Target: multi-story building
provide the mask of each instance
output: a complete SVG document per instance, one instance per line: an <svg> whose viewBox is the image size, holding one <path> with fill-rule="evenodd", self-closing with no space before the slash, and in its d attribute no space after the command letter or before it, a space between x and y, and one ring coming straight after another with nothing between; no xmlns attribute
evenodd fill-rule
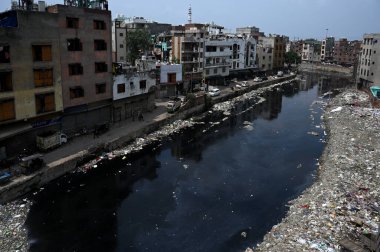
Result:
<svg viewBox="0 0 380 252"><path fill-rule="evenodd" d="M162 33L169 34L171 30L171 24L160 23L152 21L147 20L142 17L131 17L117 16L112 23L112 55L113 61L118 62L123 62L127 61L127 47L126 40L128 33L133 32L137 30L145 30L153 37L155 37Z"/></svg>
<svg viewBox="0 0 380 252"><path fill-rule="evenodd" d="M361 44L361 50L359 60L357 79L358 85L359 87L375 85L380 85L380 34L366 34L363 36L363 40Z"/></svg>
<svg viewBox="0 0 380 252"><path fill-rule="evenodd" d="M271 47L272 49L272 69L275 71L283 69L285 60L286 40L287 42L288 38L284 36L274 35L269 35L269 37L260 37L259 39L259 43L261 43L265 48Z"/></svg>
<svg viewBox="0 0 380 252"><path fill-rule="evenodd" d="M321 51L320 55L321 61L328 62L332 62L334 57L334 50L335 38L333 37L327 37L326 39L322 40Z"/></svg>
<svg viewBox="0 0 380 252"><path fill-rule="evenodd" d="M5 147L7 155L15 154L21 148L28 148L33 149L35 145L35 135L45 131L56 130L63 130L67 133L71 133L80 128L86 127L90 128L100 121L108 121L111 113L111 80L112 76L109 70L111 63L111 51L110 12L102 8L93 9L60 5L56 5L46 8L41 8L37 11L20 8L2 14L2 21L0 25L0 87L1 110L0 121L2 130L0 146ZM24 134L24 137L12 138L15 134ZM22 143L16 142L22 138Z"/></svg>
<svg viewBox="0 0 380 252"><path fill-rule="evenodd" d="M126 42L127 30L123 18L117 17L112 23L112 58L113 62L125 62L127 59L127 47Z"/></svg>
<svg viewBox="0 0 380 252"><path fill-rule="evenodd" d="M186 88L192 89L194 84L202 83L204 65L203 61L204 49L204 43L205 39L208 34L205 29L203 24L187 24L184 26L174 26L172 32L173 36L172 41L172 61L183 65L183 70L184 74L183 77Z"/></svg>
<svg viewBox="0 0 380 252"><path fill-rule="evenodd" d="M159 97L165 97L176 96L183 89L182 74L182 66L181 64L177 64L161 63L159 73L160 71L160 76L158 88L159 88Z"/></svg>
<svg viewBox="0 0 380 252"><path fill-rule="evenodd" d="M334 57L333 61L337 64L339 64L345 66L353 66L357 60L359 55L361 46L361 42L359 41L349 41L345 38L343 38L336 41L335 40L334 51Z"/></svg>
<svg viewBox="0 0 380 252"><path fill-rule="evenodd" d="M111 68L112 64L111 43L111 12L104 9L81 8L61 5L55 5L47 8L47 14L52 14L57 16L61 56L61 73L62 95L64 110L65 114L62 127L68 131L74 131L79 128L91 128L97 123L110 121L112 96L112 77Z"/></svg>
<svg viewBox="0 0 380 252"><path fill-rule="evenodd" d="M257 41L259 37L263 37L264 35L264 33L259 31L261 30L260 29L254 26L248 26L246 27L236 28L236 34L241 35L251 36L257 40L255 41Z"/></svg>
<svg viewBox="0 0 380 252"><path fill-rule="evenodd" d="M270 46L260 43L258 44L257 45L257 54L256 63L258 67L261 72L268 72L272 70L273 58L273 48Z"/></svg>
<svg viewBox="0 0 380 252"><path fill-rule="evenodd" d="M13 156L22 149L27 147L25 143L34 141L37 133L44 129L52 130L59 129L63 110L61 71L60 59L61 55L58 27L58 16L41 12L36 12L17 10L5 12L1 14L0 33L0 123L1 130L0 141L0 148L4 156ZM22 137L13 137L17 134L22 134Z"/></svg>
<svg viewBox="0 0 380 252"><path fill-rule="evenodd" d="M220 84L224 84L224 78L229 75L230 65L230 57L232 54L230 48L231 43L227 40L220 36L220 39L214 38L210 38L205 41L204 62L204 76L206 83L213 85Z"/></svg>
<svg viewBox="0 0 380 252"><path fill-rule="evenodd" d="M227 40L231 43L230 48L231 53L232 53L231 57L230 72L251 71L256 68L256 52L257 40L252 37L253 36L237 36L227 37Z"/></svg>
<svg viewBox="0 0 380 252"><path fill-rule="evenodd" d="M126 66L125 64L121 63L114 64L113 79L113 121L115 122L131 118L137 118L137 114L140 113L153 110L155 105L154 101L156 88L156 68L155 61L145 59L141 60L137 60L136 66Z"/></svg>
<svg viewBox="0 0 380 252"><path fill-rule="evenodd" d="M315 43L304 43L303 45L303 49L301 59L304 62L309 62L311 63L316 62L320 62L320 45L319 45Z"/></svg>

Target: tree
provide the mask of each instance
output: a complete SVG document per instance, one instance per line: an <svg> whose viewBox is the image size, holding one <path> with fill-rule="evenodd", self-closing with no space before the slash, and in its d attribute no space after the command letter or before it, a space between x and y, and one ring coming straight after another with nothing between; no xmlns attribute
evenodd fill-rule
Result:
<svg viewBox="0 0 380 252"><path fill-rule="evenodd" d="M301 58L296 52L292 51L285 53L285 63L289 64L287 65L293 64L297 64L301 63Z"/></svg>
<svg viewBox="0 0 380 252"><path fill-rule="evenodd" d="M130 63L133 65L135 64L135 60L139 58L143 53L149 49L150 45L150 37L148 31L144 29L139 29L132 31L128 31L126 38L127 53L127 57Z"/></svg>

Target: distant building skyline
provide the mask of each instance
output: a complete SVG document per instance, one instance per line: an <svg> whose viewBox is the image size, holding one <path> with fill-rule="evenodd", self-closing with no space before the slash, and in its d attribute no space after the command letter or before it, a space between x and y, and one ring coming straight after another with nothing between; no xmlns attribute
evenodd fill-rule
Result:
<svg viewBox="0 0 380 252"><path fill-rule="evenodd" d="M324 39L326 35L338 38L346 38L350 40L361 40L364 33L380 33L380 16L376 13L380 8L380 0L312 0L308 1L298 0L272 0L262 1L256 0L247 2L242 0L235 2L210 0L206 2L198 0L183 2L172 0L168 0L157 8L149 1L133 1L109 0L109 9L112 13L113 18L122 15L129 17L137 16L163 23L170 23L174 25L184 24L188 22L188 9L191 4L193 23L207 23L212 22L225 27L227 31L233 33L240 27L255 26L266 34L278 34L288 36L291 40L296 39L314 38L320 40ZM7 1L3 0L0 4L0 13L10 9L12 0ZM47 5L63 4L65 0L46 0Z"/></svg>

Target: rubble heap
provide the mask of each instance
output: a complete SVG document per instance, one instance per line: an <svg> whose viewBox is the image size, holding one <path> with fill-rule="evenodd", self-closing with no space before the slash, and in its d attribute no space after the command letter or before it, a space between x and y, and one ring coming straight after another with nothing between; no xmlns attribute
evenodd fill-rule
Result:
<svg viewBox="0 0 380 252"><path fill-rule="evenodd" d="M350 249L367 246L368 251L373 250L375 245L373 241L379 232L380 212L380 110L371 108L369 101L370 97L365 93L355 90L349 90L339 95L329 102L324 115L324 119L328 133L328 143L320 161L318 180L298 198L290 202L290 206L287 216L266 235L262 243L257 246L256 251L339 251L343 247ZM246 251L253 251L250 247Z"/></svg>
<svg viewBox="0 0 380 252"><path fill-rule="evenodd" d="M26 228L24 224L31 204L28 200L27 199L16 201L0 206L0 251L28 251L27 232Z"/></svg>

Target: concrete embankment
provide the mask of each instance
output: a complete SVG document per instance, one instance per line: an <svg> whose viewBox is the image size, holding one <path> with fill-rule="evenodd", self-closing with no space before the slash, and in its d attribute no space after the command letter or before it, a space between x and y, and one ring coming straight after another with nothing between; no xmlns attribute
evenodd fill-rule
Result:
<svg viewBox="0 0 380 252"><path fill-rule="evenodd" d="M354 70L352 67L350 68L334 65L323 64L317 63L309 64L311 63L301 63L303 64L299 65L298 70L302 72L309 72L327 74L340 75L345 77L349 77L353 76L353 72Z"/></svg>
<svg viewBox="0 0 380 252"><path fill-rule="evenodd" d="M177 120L189 118L204 111L204 104L200 104L184 111L170 115L166 113L161 118L153 120L135 129L130 129L126 126L125 130L119 129L116 135L110 138L105 138L95 144L91 144L91 147L85 148L74 153L75 154L64 155L48 163L46 167L28 176L22 176L15 179L10 183L0 188L0 203L4 203L12 200L61 176L75 169L78 165L92 158L97 154L103 152L109 152L113 150L121 148L135 139L156 130L165 125L172 123ZM249 87L232 90L227 90L220 96L212 99L211 104L222 102L256 89L266 87L295 78L294 75L257 83L250 82ZM93 141L90 137L82 141Z"/></svg>
<svg viewBox="0 0 380 252"><path fill-rule="evenodd" d="M340 251L343 247L351 251L379 251L379 245L378 231L380 220L380 134L379 127L380 115L380 110L371 108L368 94L355 90L348 90L333 99L325 109L324 118L328 138L327 145L320 161L317 181L298 198L289 202L290 206L286 217L265 236L263 242L256 247L255 251ZM247 251L252 251L252 248L247 248Z"/></svg>

